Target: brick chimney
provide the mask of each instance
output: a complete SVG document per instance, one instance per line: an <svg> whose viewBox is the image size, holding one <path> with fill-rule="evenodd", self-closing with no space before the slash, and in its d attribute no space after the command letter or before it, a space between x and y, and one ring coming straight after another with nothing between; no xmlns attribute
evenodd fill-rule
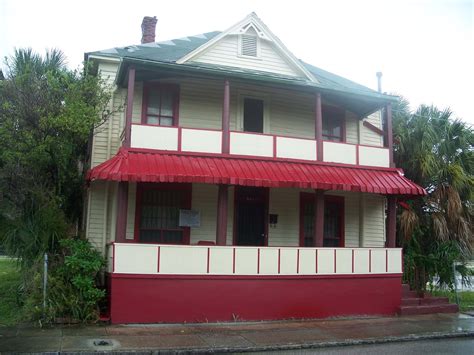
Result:
<svg viewBox="0 0 474 355"><path fill-rule="evenodd" d="M146 15L143 19L141 27L142 29L142 37L141 42L142 44L147 43L155 42L155 35L157 19L156 16L152 17Z"/></svg>

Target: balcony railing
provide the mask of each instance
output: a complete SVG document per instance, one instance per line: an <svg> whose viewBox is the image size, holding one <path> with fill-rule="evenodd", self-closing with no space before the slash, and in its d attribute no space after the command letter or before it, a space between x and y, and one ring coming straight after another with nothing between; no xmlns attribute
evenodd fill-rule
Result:
<svg viewBox="0 0 474 355"><path fill-rule="evenodd" d="M218 130L177 127L168 127L136 124L132 124L131 129L131 148L137 148L170 151L215 154L222 154L222 131ZM282 159L293 159L311 161L317 161L317 149L316 140L312 139L298 138L265 134L230 131L230 155L251 156ZM323 161L327 162L354 165L389 167L389 152L388 148L333 142L323 141Z"/></svg>
<svg viewBox="0 0 474 355"><path fill-rule="evenodd" d="M337 275L398 274L402 273L402 250L397 248L309 248L287 247L251 247L229 246L191 246L123 243L115 243L111 245L112 269L113 273L164 275L245 275L249 276L262 275Z"/></svg>

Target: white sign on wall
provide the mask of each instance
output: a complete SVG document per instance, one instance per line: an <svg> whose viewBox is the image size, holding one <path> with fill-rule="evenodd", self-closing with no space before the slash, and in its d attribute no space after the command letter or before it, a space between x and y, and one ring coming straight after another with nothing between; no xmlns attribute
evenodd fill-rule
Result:
<svg viewBox="0 0 474 355"><path fill-rule="evenodd" d="M200 212L195 210L186 210L180 209L179 218L179 226L182 227L200 227Z"/></svg>

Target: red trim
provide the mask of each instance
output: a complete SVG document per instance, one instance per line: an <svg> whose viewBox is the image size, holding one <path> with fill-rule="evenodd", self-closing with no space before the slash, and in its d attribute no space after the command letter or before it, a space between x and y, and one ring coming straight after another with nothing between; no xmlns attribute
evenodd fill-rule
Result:
<svg viewBox="0 0 474 355"><path fill-rule="evenodd" d="M385 110L386 114L386 121L387 127L386 125L387 137L387 143L389 151L390 165L391 168L395 167L394 161L393 158L393 139L392 118L392 112L391 103L387 103Z"/></svg>
<svg viewBox="0 0 474 355"><path fill-rule="evenodd" d="M235 258L236 250L234 247L233 252L233 274L235 274Z"/></svg>
<svg viewBox="0 0 474 355"><path fill-rule="evenodd" d="M260 248L258 248L257 251L257 274L260 274Z"/></svg>
<svg viewBox="0 0 474 355"><path fill-rule="evenodd" d="M360 148L359 150L360 145L356 145L356 165L359 166L360 164L360 154L359 152Z"/></svg>
<svg viewBox="0 0 474 355"><path fill-rule="evenodd" d="M356 250L352 249L352 273L354 273L355 269L355 251Z"/></svg>
<svg viewBox="0 0 474 355"><path fill-rule="evenodd" d="M208 248L207 253L207 272L209 275L210 269L210 248Z"/></svg>
<svg viewBox="0 0 474 355"><path fill-rule="evenodd" d="M371 266L371 249L369 249L369 272L370 274L372 269Z"/></svg>
<svg viewBox="0 0 474 355"><path fill-rule="evenodd" d="M318 249L316 249L315 252L315 262L316 260L315 267L315 272L317 275L318 271Z"/></svg>
<svg viewBox="0 0 474 355"><path fill-rule="evenodd" d="M297 274L299 274L300 264L300 249L297 249Z"/></svg>
<svg viewBox="0 0 474 355"><path fill-rule="evenodd" d="M115 241L120 242L128 242L126 236L128 213L128 201L129 187L129 183L124 181L118 182L117 201L117 209L116 230Z"/></svg>
<svg viewBox="0 0 474 355"><path fill-rule="evenodd" d="M182 150L182 127L178 127L178 136L177 149L180 153Z"/></svg>
<svg viewBox="0 0 474 355"><path fill-rule="evenodd" d="M385 132L374 125L367 121L363 121L363 126L367 128L373 132L374 132L380 135L381 136L385 136Z"/></svg>
<svg viewBox="0 0 474 355"><path fill-rule="evenodd" d="M280 274L281 268L281 250L279 247L278 252L278 274Z"/></svg>
<svg viewBox="0 0 474 355"><path fill-rule="evenodd" d="M157 124L149 124L147 121L147 113L148 109L149 93L152 88L159 91L165 90L169 90L173 95L173 123L171 127L175 127L179 126L179 117L180 95L180 89L179 85L175 84L162 83L152 82L145 82L143 86L142 108L141 117L141 124L144 124L154 126L162 126L160 123L161 116L157 115L159 123ZM160 113L161 111L161 102L160 104ZM171 126L163 126L165 127L169 127Z"/></svg>
<svg viewBox="0 0 474 355"><path fill-rule="evenodd" d="M396 221L397 215L396 211L397 207L397 200L395 196L387 196L387 208L386 231L386 247L391 248L396 248Z"/></svg>
<svg viewBox="0 0 474 355"><path fill-rule="evenodd" d="M140 242L139 237L140 225L142 210L142 197L144 192L151 190L166 190L185 191L185 200L180 208L187 209L191 209L192 203L192 183L137 183L136 196L135 223L134 233L134 237L133 241L136 243L149 244L165 244L163 243L152 243ZM186 245L190 245L190 227L182 227L183 233L183 242L180 244Z"/></svg>
<svg viewBox="0 0 474 355"><path fill-rule="evenodd" d="M334 273L337 273L337 251L338 250L334 249Z"/></svg>
<svg viewBox="0 0 474 355"><path fill-rule="evenodd" d="M224 86L223 102L222 117L222 144L221 149L222 153L230 153L230 88L229 81L225 79Z"/></svg>
<svg viewBox="0 0 474 355"><path fill-rule="evenodd" d="M323 122L322 109L321 94L319 93L316 94L315 118L315 135L317 150L317 160L321 162L324 160L323 157L323 135L322 137Z"/></svg>
<svg viewBox="0 0 474 355"><path fill-rule="evenodd" d="M112 244L112 272L115 272L115 266L116 262L115 253L115 244Z"/></svg>
<svg viewBox="0 0 474 355"><path fill-rule="evenodd" d="M301 279L361 279L384 278L399 278L404 274L400 273L360 274L329 274L307 275L287 275L283 274L279 275L268 275L264 274L256 275L206 275L207 274L199 275L188 275L166 274L138 274L118 273L110 274L112 278L148 279L163 279L180 280L184 279L207 280L278 280Z"/></svg>
<svg viewBox="0 0 474 355"><path fill-rule="evenodd" d="M160 271L160 254L161 250L160 248L162 247L158 246L157 262L157 270L158 274Z"/></svg>
<svg viewBox="0 0 474 355"><path fill-rule="evenodd" d="M388 248L386 251L386 272L388 272Z"/></svg>
<svg viewBox="0 0 474 355"><path fill-rule="evenodd" d="M276 159L277 157L277 136L275 135L273 135L273 158Z"/></svg>
<svg viewBox="0 0 474 355"><path fill-rule="evenodd" d="M165 322L172 323L218 321L232 321L236 314L242 321L301 318L314 318L359 315L394 315L401 303L401 274L393 275L350 275L315 276L273 276L241 277L225 275L219 276L187 276L169 275L165 276L145 275L111 274L111 323L154 323Z"/></svg>

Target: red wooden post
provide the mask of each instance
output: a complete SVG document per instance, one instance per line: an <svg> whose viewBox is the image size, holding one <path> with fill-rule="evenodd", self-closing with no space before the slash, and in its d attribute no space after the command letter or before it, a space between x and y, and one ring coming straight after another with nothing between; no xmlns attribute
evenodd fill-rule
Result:
<svg viewBox="0 0 474 355"><path fill-rule="evenodd" d="M118 185L117 206L116 234L115 241L121 243L126 241L127 216L128 200L128 182L121 181Z"/></svg>
<svg viewBox="0 0 474 355"><path fill-rule="evenodd" d="M230 88L229 81L225 79L224 88L223 108L222 113L222 154L229 154L230 150L230 92Z"/></svg>
<svg viewBox="0 0 474 355"><path fill-rule="evenodd" d="M395 167L394 161L393 158L393 137L392 118L392 114L391 103L387 103L385 110L386 120L386 128L387 146L389 150L390 167Z"/></svg>
<svg viewBox="0 0 474 355"><path fill-rule="evenodd" d="M133 111L134 85L135 86L135 67L130 67L128 71L128 78L127 101L126 117L125 126L125 135L123 145L125 148L129 148L131 144L131 127Z"/></svg>
<svg viewBox="0 0 474 355"><path fill-rule="evenodd" d="M388 196L387 201L387 234L386 247L391 248L396 248L396 206L397 202L395 196Z"/></svg>
<svg viewBox="0 0 474 355"><path fill-rule="evenodd" d="M322 111L321 94L317 92L316 96L315 119L315 136L317 147L317 160L319 161L323 161L323 148L322 125Z"/></svg>
<svg viewBox="0 0 474 355"><path fill-rule="evenodd" d="M314 236L313 241L315 247L323 247L324 227L324 211L325 207L324 200L324 194L323 190L316 190L315 197L315 213Z"/></svg>
<svg viewBox="0 0 474 355"><path fill-rule="evenodd" d="M219 185L218 193L217 206L217 213L216 236L216 245L226 245L227 233L227 222L228 200L228 185Z"/></svg>

